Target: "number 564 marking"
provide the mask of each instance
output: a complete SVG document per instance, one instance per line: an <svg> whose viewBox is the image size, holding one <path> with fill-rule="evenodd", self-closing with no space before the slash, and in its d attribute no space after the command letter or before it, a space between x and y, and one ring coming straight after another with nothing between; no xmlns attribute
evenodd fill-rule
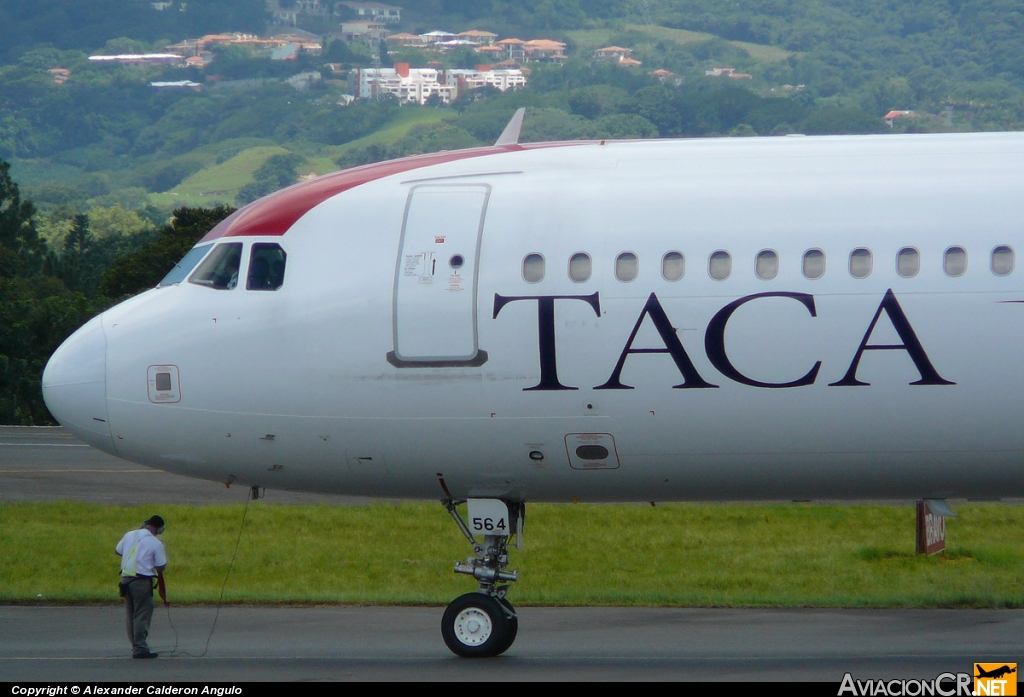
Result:
<svg viewBox="0 0 1024 697"><path fill-rule="evenodd" d="M472 519L472 530L476 532L496 532L500 534L507 534L507 524L504 518L495 519L488 517L481 518L477 517Z"/></svg>
<svg viewBox="0 0 1024 697"><path fill-rule="evenodd" d="M468 508L467 516L471 533L478 534L500 536L508 536L512 534L509 528L509 511L507 505L499 499L467 499Z"/></svg>

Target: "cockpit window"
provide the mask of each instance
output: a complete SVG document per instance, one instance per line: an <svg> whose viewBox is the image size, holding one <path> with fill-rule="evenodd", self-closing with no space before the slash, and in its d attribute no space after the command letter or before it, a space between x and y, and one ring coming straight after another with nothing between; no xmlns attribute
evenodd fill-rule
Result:
<svg viewBox="0 0 1024 697"><path fill-rule="evenodd" d="M286 254L277 243L257 243L252 246L246 289L251 290L277 290L283 283L285 268Z"/></svg>
<svg viewBox="0 0 1024 697"><path fill-rule="evenodd" d="M218 244L192 275L188 282L222 290L231 290L237 285L243 244L239 243Z"/></svg>
<svg viewBox="0 0 1024 697"><path fill-rule="evenodd" d="M184 280L193 269L211 248L212 244L207 244L192 248L175 267L159 282L158 287L177 284Z"/></svg>

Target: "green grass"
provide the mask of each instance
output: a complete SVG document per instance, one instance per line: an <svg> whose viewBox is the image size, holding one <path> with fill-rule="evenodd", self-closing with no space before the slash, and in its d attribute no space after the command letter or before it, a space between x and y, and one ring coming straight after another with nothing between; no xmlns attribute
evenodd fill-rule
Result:
<svg viewBox="0 0 1024 697"><path fill-rule="evenodd" d="M512 595L516 604L589 606L932 607L1023 607L1024 544L1019 533L1024 522L1024 506L968 503L957 507L961 517L948 523L948 554L929 558L914 555L914 512L912 507L795 505L537 505L529 506L524 550L511 550L512 567L521 573ZM268 505L263 501L250 504L236 559L225 589L226 603L309 603L442 605L476 586L469 578L452 574L453 561L469 556L469 547L438 503L378 504L357 507ZM112 550L122 533L153 513L153 509L65 503L31 504L0 504L0 602L115 602L118 561ZM238 538L244 506L160 506L169 527L164 537L170 561L167 576L171 600L188 603L216 603Z"/></svg>
<svg viewBox="0 0 1024 697"><path fill-rule="evenodd" d="M708 41L719 37L710 34L650 25L627 25L626 29L633 30L643 33L658 41L667 41L683 45L690 43ZM737 41L728 41L732 45L744 50L755 60L760 62L771 63L783 61L790 56L792 52L773 46Z"/></svg>
<svg viewBox="0 0 1024 697"><path fill-rule="evenodd" d="M154 205L174 205L207 206L223 203L233 203L239 189L244 185L252 181L252 174L271 156L288 152L285 148L278 146L259 146L246 149L222 163L209 166L190 176L169 192L154 194L150 197Z"/></svg>
<svg viewBox="0 0 1024 697"><path fill-rule="evenodd" d="M309 166L320 175L337 170L336 159L349 149L365 147L374 144L392 144L407 134L416 125L440 123L443 118L454 113L450 108L412 108L400 108L390 122L375 132L364 137L339 146L330 147L321 157L312 157L308 159Z"/></svg>

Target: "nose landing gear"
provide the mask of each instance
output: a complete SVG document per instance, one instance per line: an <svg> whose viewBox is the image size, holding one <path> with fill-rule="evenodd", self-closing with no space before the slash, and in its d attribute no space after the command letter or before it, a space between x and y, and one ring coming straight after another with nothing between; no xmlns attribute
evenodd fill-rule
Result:
<svg viewBox="0 0 1024 697"><path fill-rule="evenodd" d="M497 584L517 581L517 571L505 571L508 564L507 543L512 534L516 535L517 545L520 545L525 509L524 503L511 503L496 499L469 499L468 504L469 525L464 522L455 507L460 503L447 500L442 502L461 530L473 546L474 555L465 562L456 562L454 572L473 576L479 583L478 591L462 595L449 604L442 618L442 635L447 646L456 655L469 658L492 657L503 653L514 643L518 630L518 618L512 605L505 597L509 586ZM483 534L483 544L477 542L473 532Z"/></svg>

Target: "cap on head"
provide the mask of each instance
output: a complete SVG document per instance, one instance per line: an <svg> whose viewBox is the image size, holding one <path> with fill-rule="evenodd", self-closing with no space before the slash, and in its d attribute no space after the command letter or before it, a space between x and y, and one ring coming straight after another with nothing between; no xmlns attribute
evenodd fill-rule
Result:
<svg viewBox="0 0 1024 697"><path fill-rule="evenodd" d="M165 525L164 519L160 515L155 515L150 518L144 522L144 525L153 527L156 531L156 534L160 534L164 531Z"/></svg>

